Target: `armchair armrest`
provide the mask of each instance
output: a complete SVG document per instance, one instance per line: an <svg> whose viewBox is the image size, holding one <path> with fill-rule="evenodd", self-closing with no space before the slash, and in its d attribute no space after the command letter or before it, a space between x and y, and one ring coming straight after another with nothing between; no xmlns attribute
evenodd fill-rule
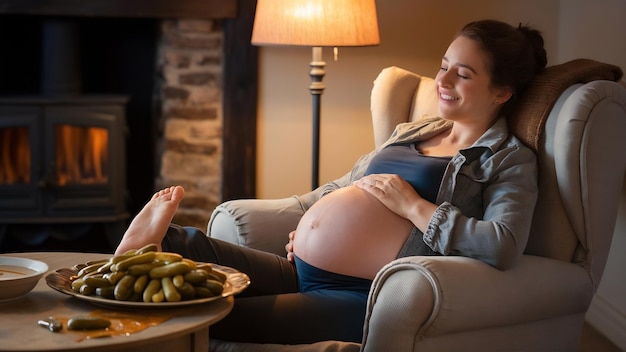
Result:
<svg viewBox="0 0 626 352"><path fill-rule="evenodd" d="M363 351L391 350L396 351L413 351L421 343L428 345L426 341L469 331L477 331L524 324L578 314L584 314L593 296L594 290L588 274L578 265L541 257L525 255L515 267L507 271L501 271L475 259L463 257L410 257L398 259L388 264L377 274L370 292L364 332ZM456 345L457 350L465 347Z"/></svg>
<svg viewBox="0 0 626 352"><path fill-rule="evenodd" d="M300 219L304 213L304 209L298 197L294 196L289 198L279 199L244 199L227 201L217 206L213 212L208 223L207 236L230 242L235 244L286 256L285 245L288 241L288 233L295 230Z"/></svg>

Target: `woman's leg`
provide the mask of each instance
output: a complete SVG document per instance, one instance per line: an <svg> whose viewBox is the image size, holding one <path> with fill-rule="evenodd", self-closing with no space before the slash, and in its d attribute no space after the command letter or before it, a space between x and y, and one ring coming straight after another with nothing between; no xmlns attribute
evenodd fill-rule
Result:
<svg viewBox="0 0 626 352"><path fill-rule="evenodd" d="M230 243L210 238L197 229L171 225L162 243L164 250L179 253L188 258L198 261L215 263L232 267L250 276L251 285L236 297L234 308L224 319L211 327L210 331L211 337L230 341L292 344L331 340L361 342L368 291L358 293L340 290L319 290L302 293L297 292L297 280L295 266L283 257L273 254L235 245Z"/></svg>
<svg viewBox="0 0 626 352"><path fill-rule="evenodd" d="M274 254L245 247L208 237L200 230L190 227L183 227L171 224L162 243L163 250L178 253L195 261L213 263L234 268L250 276L251 285L239 296L251 296L298 292L297 278L295 266L284 257Z"/></svg>
<svg viewBox="0 0 626 352"><path fill-rule="evenodd" d="M259 343L296 344L314 343L320 341L335 340L361 343L363 330L367 299L367 295L349 291L327 290L320 290L301 293L294 293L241 298L237 298L233 309L225 318L209 328L211 338L233 341Z"/></svg>

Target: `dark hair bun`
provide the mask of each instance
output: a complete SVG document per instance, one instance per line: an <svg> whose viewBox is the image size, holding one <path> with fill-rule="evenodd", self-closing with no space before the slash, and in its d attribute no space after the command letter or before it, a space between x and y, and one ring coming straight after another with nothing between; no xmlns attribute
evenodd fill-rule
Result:
<svg viewBox="0 0 626 352"><path fill-rule="evenodd" d="M527 26L520 23L517 29L522 32L532 49L535 62L535 73L539 73L546 67L547 63L547 55L546 51L544 47L544 41L542 36L540 32Z"/></svg>

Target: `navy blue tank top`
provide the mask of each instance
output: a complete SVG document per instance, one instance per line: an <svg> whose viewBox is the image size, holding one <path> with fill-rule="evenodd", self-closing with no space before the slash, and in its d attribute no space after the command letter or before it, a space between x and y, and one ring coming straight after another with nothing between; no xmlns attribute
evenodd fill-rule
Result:
<svg viewBox="0 0 626 352"><path fill-rule="evenodd" d="M396 144L390 145L382 149L371 161L366 171L366 175L373 174L397 174L407 181L423 198L433 203L435 203L444 172L451 157L439 157L427 156L423 154L416 148L414 143Z"/></svg>

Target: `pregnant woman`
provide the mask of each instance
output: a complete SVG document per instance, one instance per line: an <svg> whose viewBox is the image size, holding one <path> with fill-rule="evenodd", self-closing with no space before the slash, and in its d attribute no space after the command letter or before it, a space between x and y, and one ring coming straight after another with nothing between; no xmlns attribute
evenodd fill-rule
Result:
<svg viewBox="0 0 626 352"><path fill-rule="evenodd" d="M152 242L161 244L164 250L177 252L192 259L230 266L248 274L252 285L236 298L234 309L225 319L211 328L211 336L227 340L262 343L308 343L325 340L361 341L367 296L373 278L383 265L397 258L412 255L456 255L476 258L502 270L514 266L526 244L537 193L535 155L508 131L505 116L535 74L545 67L547 59L540 32L524 26L514 27L498 21L485 20L470 23L459 32L444 54L435 82L439 100L439 116L399 125L385 145L361 158L348 175L322 186L325 194L302 217L296 229L289 234L286 257L253 250L206 237L201 231L169 224L184 194L182 187L176 186L158 192L133 221L117 249L117 254Z"/></svg>

